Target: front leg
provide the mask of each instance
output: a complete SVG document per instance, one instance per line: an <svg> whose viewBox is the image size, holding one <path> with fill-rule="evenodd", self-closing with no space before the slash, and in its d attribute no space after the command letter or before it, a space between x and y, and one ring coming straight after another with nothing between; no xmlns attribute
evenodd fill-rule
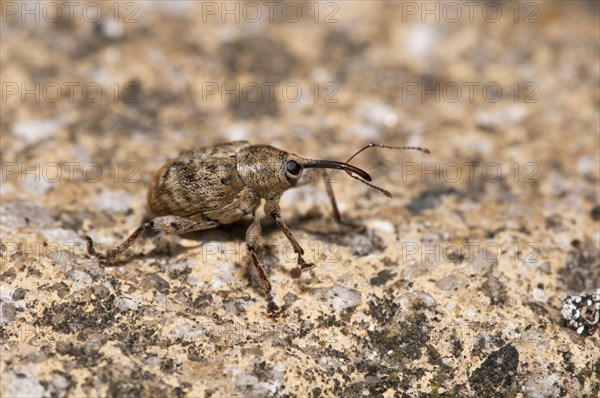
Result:
<svg viewBox="0 0 600 398"><path fill-rule="evenodd" d="M304 251L303 249L294 237L291 231L281 217L278 200L268 200L265 204L264 209L265 213L271 217L276 222L278 226L292 245L294 252L298 255L297 262L299 266L299 270L293 270L291 275L295 278L299 277L301 272L314 268L315 264L306 262L303 257Z"/></svg>
<svg viewBox="0 0 600 398"><path fill-rule="evenodd" d="M267 310L270 315L274 317L278 316L279 308L274 302L271 291L272 287L270 282L263 268L258 261L257 252L262 233L260 221L257 215L255 213L253 223L251 224L246 233L246 245L251 257L254 266L260 279L265 292L265 297L267 301Z"/></svg>

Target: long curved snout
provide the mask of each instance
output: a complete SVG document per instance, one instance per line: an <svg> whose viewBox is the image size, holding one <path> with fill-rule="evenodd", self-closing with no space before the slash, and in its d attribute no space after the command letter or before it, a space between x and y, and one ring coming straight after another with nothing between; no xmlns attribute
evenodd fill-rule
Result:
<svg viewBox="0 0 600 398"><path fill-rule="evenodd" d="M323 168L336 169L343 170L350 173L353 173L359 176L363 179L370 182L372 180L369 174L365 171L361 169L350 164L336 161L325 160L321 160L303 159L300 165L304 168Z"/></svg>

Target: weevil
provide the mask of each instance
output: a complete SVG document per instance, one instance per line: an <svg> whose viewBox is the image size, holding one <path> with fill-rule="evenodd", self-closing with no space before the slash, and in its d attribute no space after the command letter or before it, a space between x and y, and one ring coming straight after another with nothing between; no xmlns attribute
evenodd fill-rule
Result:
<svg viewBox="0 0 600 398"><path fill-rule="evenodd" d="M148 208L153 218L139 227L122 243L102 258L110 263L134 243L145 230L152 230L174 235L215 228L220 225L233 223L247 216L253 219L246 233L246 246L264 290L269 314L276 316L280 309L273 300L271 284L258 258L258 250L262 232L257 209L264 199L264 212L273 219L291 244L296 255L298 267L291 272L294 277L299 277L300 273L313 268L314 264L304 261L304 251L281 216L279 201L285 191L297 185L305 169L320 169L333 210L334 220L343 224L336 202L329 176L324 169L338 169L390 197L389 192L370 183L372 179L367 172L349 163L357 154L370 147L379 147L393 149L413 149L428 153L427 149L416 147L397 147L379 144L366 145L345 162L309 159L266 145L252 145L245 141L234 141L200 148L185 152L159 169L154 176L147 196ZM91 238L86 236L89 254L96 255Z"/></svg>

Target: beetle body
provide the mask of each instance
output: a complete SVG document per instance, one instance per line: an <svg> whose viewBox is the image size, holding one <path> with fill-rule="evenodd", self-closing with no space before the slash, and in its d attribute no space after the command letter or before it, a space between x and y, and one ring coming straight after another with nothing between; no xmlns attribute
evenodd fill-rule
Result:
<svg viewBox="0 0 600 398"><path fill-rule="evenodd" d="M182 153L180 156L164 165L155 175L148 194L148 207L154 216L175 216L191 218L197 221L206 221L215 224L227 224L232 223L254 212L260 204L261 198L269 201L278 200L286 190L296 185L304 167L313 167L321 162L303 158L268 145L251 145L245 141L236 141L202 148ZM357 173L370 180L368 174L361 170L338 162L326 161L327 165L350 170Z"/></svg>
<svg viewBox="0 0 600 398"><path fill-rule="evenodd" d="M228 224L239 220L245 216L253 213L260 204L260 195L246 185L241 177L238 160L238 156L243 154L250 145L246 142L240 142L221 144L183 153L177 158L163 166L155 175L148 193L148 206L151 213L156 216L163 216L170 215L194 218L198 220L212 221L222 224Z"/></svg>

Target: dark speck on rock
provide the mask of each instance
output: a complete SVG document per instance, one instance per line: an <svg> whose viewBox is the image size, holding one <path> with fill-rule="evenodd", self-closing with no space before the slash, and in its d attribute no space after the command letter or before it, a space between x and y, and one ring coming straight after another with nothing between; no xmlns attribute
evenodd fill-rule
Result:
<svg viewBox="0 0 600 398"><path fill-rule="evenodd" d="M8 324L12 323L15 319L16 315L16 307L12 304L6 303L2 303L1 308L0 316L2 317L2 324Z"/></svg>
<svg viewBox="0 0 600 398"><path fill-rule="evenodd" d="M110 291L107 287L102 284L98 284L92 287L92 293L100 298L106 298L110 295Z"/></svg>
<svg viewBox="0 0 600 398"><path fill-rule="evenodd" d="M600 284L600 249L593 241L589 240L583 241L575 240L571 243L572 247L567 256L565 266L559 270L560 279L560 283L566 285L570 291L583 291L596 289Z"/></svg>
<svg viewBox="0 0 600 398"><path fill-rule="evenodd" d="M386 330L376 330L369 333L371 345L384 357L389 358L390 362L397 364L406 359L411 360L415 360L421 357L422 351L429 340L430 325L428 323L427 317L422 313L418 313L413 316L408 317L405 321L400 322L399 327Z"/></svg>
<svg viewBox="0 0 600 398"><path fill-rule="evenodd" d="M591 211L590 214L591 218L596 221L600 221L600 205L596 205Z"/></svg>
<svg viewBox="0 0 600 398"><path fill-rule="evenodd" d="M58 341L55 348L57 353L58 353L62 355L71 355L75 356L82 355L82 350L80 347L76 346L71 342L65 341Z"/></svg>
<svg viewBox="0 0 600 398"><path fill-rule="evenodd" d="M507 289L497 277L492 274L494 273L489 273L485 281L481 287L482 292L489 298L492 305L504 305L508 302L509 298L507 291Z"/></svg>
<svg viewBox="0 0 600 398"><path fill-rule="evenodd" d="M16 277L17 274L14 268L10 268L10 269L0 275L0 280L1 280L7 283L11 283Z"/></svg>
<svg viewBox="0 0 600 398"><path fill-rule="evenodd" d="M295 302L300 298L293 293L287 292L283 299L286 304L289 305L290 305Z"/></svg>
<svg viewBox="0 0 600 398"><path fill-rule="evenodd" d="M340 239L340 244L350 247L353 255L361 257L367 256L367 255L383 251L386 247L382 239L376 234L372 230L368 230L365 234L345 235Z"/></svg>
<svg viewBox="0 0 600 398"><path fill-rule="evenodd" d="M265 79L265 81L278 81L285 78L290 74L297 63L295 57L288 52L286 47L278 41L262 37L247 37L236 41L225 43L219 50L219 56L229 72L233 74L241 72L251 73Z"/></svg>
<svg viewBox="0 0 600 398"><path fill-rule="evenodd" d="M68 285L63 282L58 282L52 286L50 290L53 290L57 292L57 294L61 299L65 297L70 291L70 289Z"/></svg>
<svg viewBox="0 0 600 398"><path fill-rule="evenodd" d="M151 273L146 276L143 281L142 286L146 290L151 288L155 289L161 293L168 293L170 286L168 282L156 273Z"/></svg>
<svg viewBox="0 0 600 398"><path fill-rule="evenodd" d="M517 369L519 361L519 354L516 348L512 345L508 344L496 351L492 352L474 372L470 375L469 382L474 390L487 396L494 396L503 397L508 393L513 381L517 374ZM490 393L500 394L496 395Z"/></svg>
<svg viewBox="0 0 600 398"><path fill-rule="evenodd" d="M24 298L26 293L26 290L22 288L18 288L13 292L12 299L15 300L20 300Z"/></svg>
<svg viewBox="0 0 600 398"><path fill-rule="evenodd" d="M395 261L389 258L390 257L387 257L383 258L382 262L385 267L397 267L398 265L398 261Z"/></svg>
<svg viewBox="0 0 600 398"><path fill-rule="evenodd" d="M380 286L384 285L391 279L395 276L398 275L394 272L386 269L387 270L380 271L377 275L377 276L370 279L370 284L374 286Z"/></svg>
<svg viewBox="0 0 600 398"><path fill-rule="evenodd" d="M417 197L411 200L407 207L412 213L417 214L424 210L428 210L433 209L440 205L444 196L451 195L456 195L459 193L453 188L445 188L432 191L427 191L422 193Z"/></svg>

